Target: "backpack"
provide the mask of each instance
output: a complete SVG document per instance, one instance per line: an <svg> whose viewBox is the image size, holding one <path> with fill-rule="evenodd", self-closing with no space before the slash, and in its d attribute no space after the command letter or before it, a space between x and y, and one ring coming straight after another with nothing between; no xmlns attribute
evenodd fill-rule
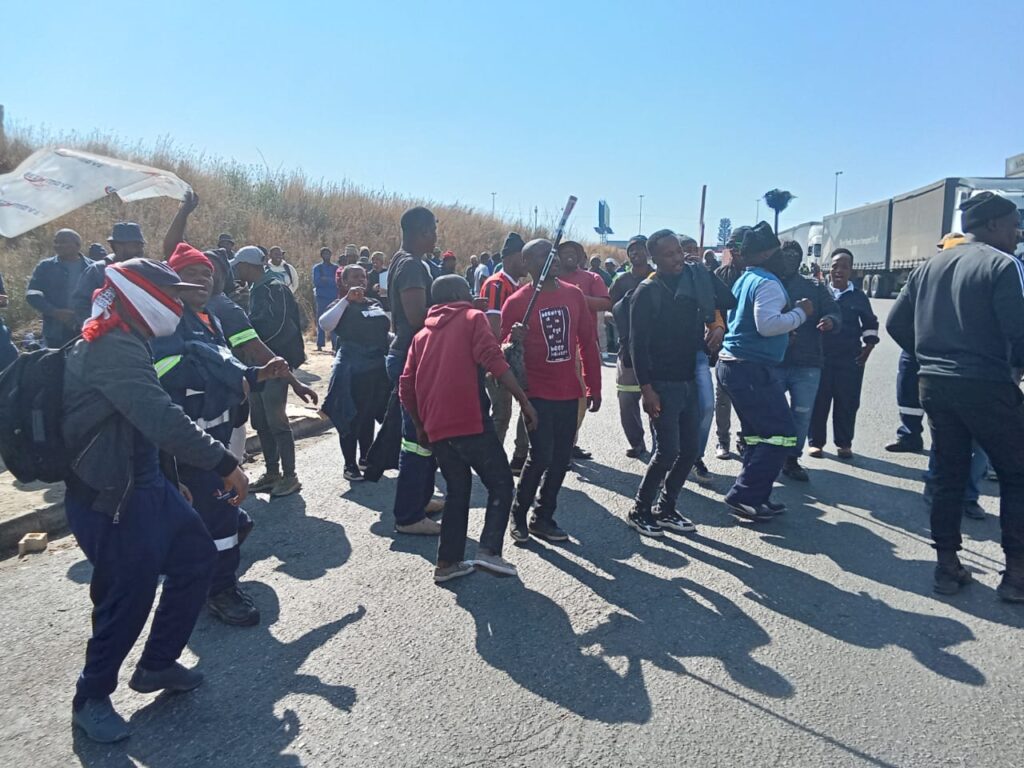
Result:
<svg viewBox="0 0 1024 768"><path fill-rule="evenodd" d="M23 354L0 374L0 456L7 468L22 483L38 481L49 483L63 481L69 476L72 456L64 440L62 424L63 389L65 364L68 353L79 336L58 349L43 349Z"/></svg>
<svg viewBox="0 0 1024 768"><path fill-rule="evenodd" d="M628 351L630 338L630 310L631 302L636 286L626 292L619 301L613 305L612 312L619 337L619 347ZM656 315L660 311L661 291L653 291L651 297Z"/></svg>
<svg viewBox="0 0 1024 768"><path fill-rule="evenodd" d="M250 295L250 321L265 344L276 354L284 358L292 368L297 368L305 362L304 342L302 326L303 322L298 304L291 292L281 281L266 283ZM277 316L275 302L279 298L283 306L283 316Z"/></svg>

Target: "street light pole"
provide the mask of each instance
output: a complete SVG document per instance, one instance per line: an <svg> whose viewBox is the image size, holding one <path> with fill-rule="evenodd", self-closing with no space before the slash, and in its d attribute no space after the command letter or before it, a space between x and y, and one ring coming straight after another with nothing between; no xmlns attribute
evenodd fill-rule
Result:
<svg viewBox="0 0 1024 768"><path fill-rule="evenodd" d="M491 194L492 198L492 218L495 214L495 206L496 192L492 192Z"/></svg>
<svg viewBox="0 0 1024 768"><path fill-rule="evenodd" d="M645 195L641 194L639 196L639 213L638 234L642 234L642 222L643 206L643 202Z"/></svg>
<svg viewBox="0 0 1024 768"><path fill-rule="evenodd" d="M838 199L838 188L839 176L843 174L843 171L835 171L834 205L834 214L837 213Z"/></svg>
<svg viewBox="0 0 1024 768"><path fill-rule="evenodd" d="M758 223L760 219L759 216L759 208L761 199L760 197L756 199L756 210L754 224Z"/></svg>

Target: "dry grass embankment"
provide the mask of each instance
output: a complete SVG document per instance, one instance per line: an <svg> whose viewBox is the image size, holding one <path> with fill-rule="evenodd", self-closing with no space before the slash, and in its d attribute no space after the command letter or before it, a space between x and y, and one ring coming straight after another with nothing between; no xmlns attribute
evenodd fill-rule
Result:
<svg viewBox="0 0 1024 768"><path fill-rule="evenodd" d="M345 182L336 183L313 179L302 171L276 172L177 148L170 139L149 147L108 136L71 134L52 135L42 131L16 128L6 135L0 129L0 173L8 172L35 150L45 146L66 146L170 169L193 186L202 202L189 221L188 239L200 248L213 247L219 232L231 232L238 244L279 245L288 251L287 259L296 266L305 285L298 295L310 299L309 273L321 246L329 246L337 253L349 242L391 255L399 246L398 221L403 211L415 204L429 205L439 217L439 246L456 251L464 268L470 254L499 248L509 228L518 230L527 239L545 234L522 221L505 221L463 206L411 199L400 195L367 191ZM127 220L139 222L148 241L148 254L157 258L164 234L178 206L174 200L160 199L124 204L115 197L96 202L24 235L0 243L0 265L12 303L5 313L11 328L24 328L36 320L34 311L24 303L25 286L37 261L51 254L52 233L63 226L75 229L83 238L83 249L91 242L105 242L113 222Z"/></svg>

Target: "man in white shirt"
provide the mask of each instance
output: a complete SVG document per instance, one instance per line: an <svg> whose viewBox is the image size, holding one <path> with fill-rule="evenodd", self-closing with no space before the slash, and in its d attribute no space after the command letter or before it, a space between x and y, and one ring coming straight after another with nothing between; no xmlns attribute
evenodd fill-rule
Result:
<svg viewBox="0 0 1024 768"><path fill-rule="evenodd" d="M285 251L277 246L275 246L269 249L268 256L267 271L275 274L294 294L298 286L298 274L296 268L284 260Z"/></svg>

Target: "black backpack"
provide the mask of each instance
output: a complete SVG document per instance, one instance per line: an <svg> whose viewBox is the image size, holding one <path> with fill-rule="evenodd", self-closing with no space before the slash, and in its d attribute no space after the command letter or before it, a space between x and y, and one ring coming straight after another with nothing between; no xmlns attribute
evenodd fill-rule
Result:
<svg viewBox="0 0 1024 768"><path fill-rule="evenodd" d="M58 349L43 349L23 354L0 374L0 456L7 468L22 483L38 481L49 483L63 481L69 476L72 457L65 443L62 428L63 385L66 357L77 338Z"/></svg>

